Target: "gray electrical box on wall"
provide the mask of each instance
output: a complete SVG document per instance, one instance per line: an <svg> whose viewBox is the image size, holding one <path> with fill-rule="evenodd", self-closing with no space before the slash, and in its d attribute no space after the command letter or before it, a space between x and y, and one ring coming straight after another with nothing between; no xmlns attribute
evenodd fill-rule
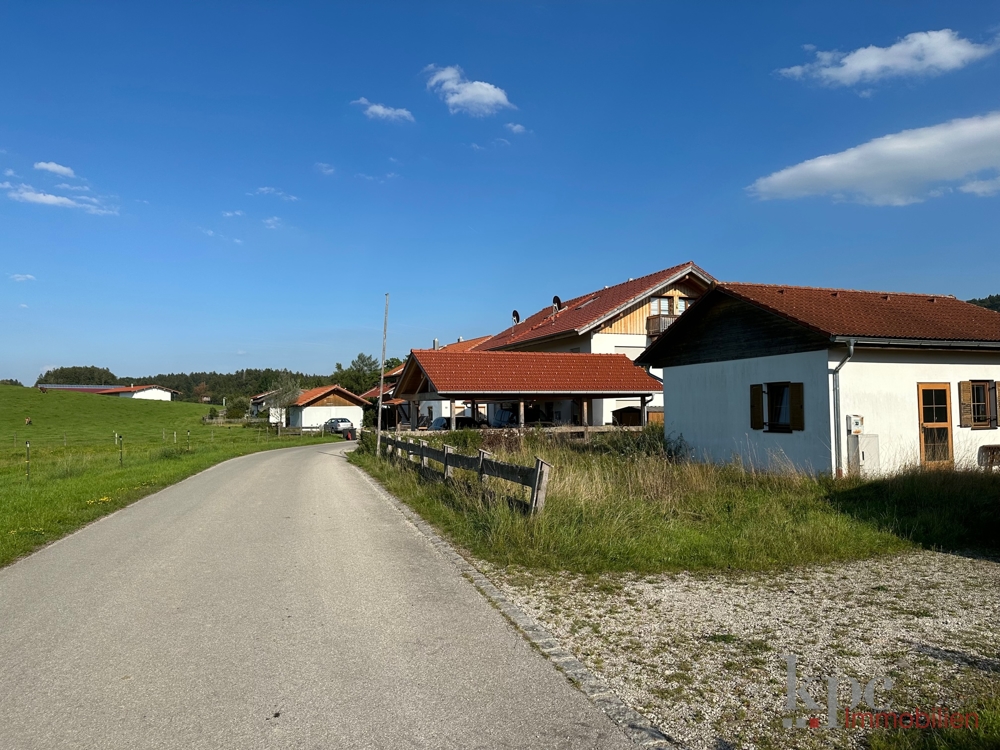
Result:
<svg viewBox="0 0 1000 750"><path fill-rule="evenodd" d="M869 476L877 475L880 471L879 448L878 435L866 434L852 434L848 436L847 447L848 471L854 475Z"/></svg>

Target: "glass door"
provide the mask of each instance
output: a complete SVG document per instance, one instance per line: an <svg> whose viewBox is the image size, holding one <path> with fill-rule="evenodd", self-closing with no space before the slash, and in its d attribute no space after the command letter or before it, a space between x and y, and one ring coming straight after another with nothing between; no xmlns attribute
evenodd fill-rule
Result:
<svg viewBox="0 0 1000 750"><path fill-rule="evenodd" d="M950 383L932 383L930 384L918 384L920 432L920 448L921 464L926 467L935 467L950 466L952 462L952 443L950 405Z"/></svg>

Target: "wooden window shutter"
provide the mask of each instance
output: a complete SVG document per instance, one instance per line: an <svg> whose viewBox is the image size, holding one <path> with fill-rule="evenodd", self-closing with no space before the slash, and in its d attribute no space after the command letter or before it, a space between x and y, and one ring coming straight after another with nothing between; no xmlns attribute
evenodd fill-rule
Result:
<svg viewBox="0 0 1000 750"><path fill-rule="evenodd" d="M751 429L756 430L762 430L764 427L764 409L763 388L763 384L755 384L750 386L750 415Z"/></svg>
<svg viewBox="0 0 1000 750"><path fill-rule="evenodd" d="M992 427L997 428L1000 424L1000 399L1000 381L994 383L992 406L993 406L992 417Z"/></svg>
<svg viewBox="0 0 1000 750"><path fill-rule="evenodd" d="M972 402L972 385L971 381L962 381L958 383L959 403L959 409L960 427L965 428L971 428L973 425Z"/></svg>
<svg viewBox="0 0 1000 750"><path fill-rule="evenodd" d="M790 383L790 426L793 431L800 431L804 430L804 383Z"/></svg>

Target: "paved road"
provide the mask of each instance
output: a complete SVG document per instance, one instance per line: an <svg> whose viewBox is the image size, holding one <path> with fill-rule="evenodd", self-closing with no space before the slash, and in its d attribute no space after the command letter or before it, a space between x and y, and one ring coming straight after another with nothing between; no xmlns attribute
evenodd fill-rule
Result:
<svg viewBox="0 0 1000 750"><path fill-rule="evenodd" d="M5 750L87 748L317 748L633 748L617 727L536 653L448 562L339 455L344 448L328 445L262 453L227 462L137 503L0 572L0 747Z"/></svg>

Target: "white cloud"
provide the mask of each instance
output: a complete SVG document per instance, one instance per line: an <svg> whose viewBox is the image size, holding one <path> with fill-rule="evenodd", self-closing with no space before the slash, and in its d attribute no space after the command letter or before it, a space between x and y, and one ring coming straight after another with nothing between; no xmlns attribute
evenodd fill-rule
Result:
<svg viewBox="0 0 1000 750"><path fill-rule="evenodd" d="M279 229L282 225L282 220L278 216L275 216L262 220L262 222L267 229Z"/></svg>
<svg viewBox="0 0 1000 750"><path fill-rule="evenodd" d="M1000 177L987 180L974 180L960 186L959 190L966 193L974 194L981 197L990 196L1000 192Z"/></svg>
<svg viewBox="0 0 1000 750"><path fill-rule="evenodd" d="M29 305L21 303L23 304L19 304L19 308L23 309L27 309Z"/></svg>
<svg viewBox="0 0 1000 750"><path fill-rule="evenodd" d="M234 238L233 241L236 244L241 245L243 244L243 240Z"/></svg>
<svg viewBox="0 0 1000 750"><path fill-rule="evenodd" d="M72 208L82 208L85 212L95 215L118 215L118 207L108 206L98 199L81 196L74 198L59 196L37 191L31 185L21 184L8 193L9 198L21 202L52 206Z"/></svg>
<svg viewBox="0 0 1000 750"><path fill-rule="evenodd" d="M931 75L957 70L1000 49L1000 41L996 40L989 44L977 44L962 38L950 28L942 30L912 33L888 47L867 46L850 52L807 50L815 52L816 60L811 63L780 69L779 74L795 79L812 78L833 86L848 86L863 82L872 82L891 77Z"/></svg>
<svg viewBox="0 0 1000 750"><path fill-rule="evenodd" d="M491 115L504 108L517 109L508 99L504 90L492 84L481 81L470 81L465 78L462 69L457 66L449 66L442 68L430 64L423 71L430 74L427 84L428 89L437 93L444 100L452 114L462 112L477 117Z"/></svg>
<svg viewBox="0 0 1000 750"><path fill-rule="evenodd" d="M322 174L326 176L334 175L336 169L331 165L326 163L318 162L315 164L315 168Z"/></svg>
<svg viewBox="0 0 1000 750"><path fill-rule="evenodd" d="M254 194L261 195L273 195L287 201L299 201L298 197L285 193L279 189L272 187L265 186L257 189Z"/></svg>
<svg viewBox="0 0 1000 750"><path fill-rule="evenodd" d="M8 168L4 170L4 176L11 177L17 176L14 170L10 168Z"/></svg>
<svg viewBox="0 0 1000 750"><path fill-rule="evenodd" d="M494 145L505 146L510 146L511 142L503 138L498 138L493 141Z"/></svg>
<svg viewBox="0 0 1000 750"><path fill-rule="evenodd" d="M72 169L54 162L36 162L33 167L37 170L41 170L50 172L65 177L75 177L76 175Z"/></svg>
<svg viewBox="0 0 1000 750"><path fill-rule="evenodd" d="M523 134L526 132L526 128L523 125L515 123L506 123L505 127L513 133L516 134Z"/></svg>
<svg viewBox="0 0 1000 750"><path fill-rule="evenodd" d="M907 205L945 194L948 182L964 182L958 189L964 192L984 196L993 194L997 179L984 179L983 173L1000 171L1000 111L981 116L954 120L933 126L904 131L878 138L838 153L821 156L784 169L755 181L747 190L761 199L794 198L827 194L837 200L852 201L876 205Z"/></svg>
<svg viewBox="0 0 1000 750"><path fill-rule="evenodd" d="M239 217L244 215L244 212L241 210L236 210L232 211L223 211L221 216L228 217Z"/></svg>
<svg viewBox="0 0 1000 750"><path fill-rule="evenodd" d="M470 147L475 151L480 151L485 150L485 148L481 146L474 142L472 142Z"/></svg>
<svg viewBox="0 0 1000 750"><path fill-rule="evenodd" d="M30 274L12 274L8 276L12 280L16 282L34 281L36 280L34 276Z"/></svg>
<svg viewBox="0 0 1000 750"><path fill-rule="evenodd" d="M206 235L210 237L214 237L216 233L212 230L210 229L206 229L202 228L201 231Z"/></svg>
<svg viewBox="0 0 1000 750"><path fill-rule="evenodd" d="M414 118L410 111L404 108L395 108L372 102L363 97L351 102L351 104L357 104L364 107L364 113L369 119L398 120L403 120L414 122Z"/></svg>
<svg viewBox="0 0 1000 750"><path fill-rule="evenodd" d="M74 186L66 183L62 183L55 185L56 189L61 189L75 191L90 191L90 187L83 185Z"/></svg>

